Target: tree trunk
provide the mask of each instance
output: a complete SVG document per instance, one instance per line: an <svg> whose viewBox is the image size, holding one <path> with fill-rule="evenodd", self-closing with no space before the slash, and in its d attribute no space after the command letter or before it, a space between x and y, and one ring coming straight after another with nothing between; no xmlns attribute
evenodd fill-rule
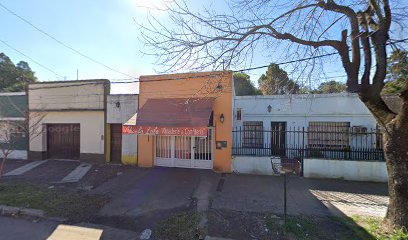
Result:
<svg viewBox="0 0 408 240"><path fill-rule="evenodd" d="M385 220L385 223L392 227L404 227L408 228L408 120L403 116L406 116L408 110L406 107L408 103L404 102L403 107L397 117L387 125L387 130L384 134L384 152L386 160L388 175L389 200L390 200Z"/></svg>
<svg viewBox="0 0 408 240"><path fill-rule="evenodd" d="M1 162L0 167L0 178L3 176L4 166L7 159L7 158L8 157L4 156Z"/></svg>

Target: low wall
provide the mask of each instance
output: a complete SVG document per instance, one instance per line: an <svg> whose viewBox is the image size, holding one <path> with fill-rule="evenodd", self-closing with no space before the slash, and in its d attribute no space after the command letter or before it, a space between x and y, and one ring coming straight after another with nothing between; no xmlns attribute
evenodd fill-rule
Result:
<svg viewBox="0 0 408 240"><path fill-rule="evenodd" d="M341 179L357 181L387 182L387 173L386 166L385 162L381 161L360 161L340 160L318 159L304 159L303 167L304 167L303 171L304 177L311 178L322 178Z"/></svg>
<svg viewBox="0 0 408 240"><path fill-rule="evenodd" d="M232 171L236 173L252 174L265 175L274 175L273 172L271 164L271 157L248 156L247 156L233 156L232 163ZM275 157L274 162L280 163L280 159Z"/></svg>
<svg viewBox="0 0 408 240"><path fill-rule="evenodd" d="M18 159L27 160L27 151L23 150L13 150L8 157L8 159ZM0 158L3 158L3 155L1 151L0 152Z"/></svg>

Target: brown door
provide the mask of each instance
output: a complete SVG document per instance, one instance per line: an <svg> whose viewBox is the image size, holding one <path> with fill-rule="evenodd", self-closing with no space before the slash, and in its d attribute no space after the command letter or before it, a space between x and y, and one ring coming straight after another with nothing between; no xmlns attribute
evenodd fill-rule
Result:
<svg viewBox="0 0 408 240"><path fill-rule="evenodd" d="M80 124L47 124L47 148L48 158L67 159L79 159L80 155Z"/></svg>
<svg viewBox="0 0 408 240"><path fill-rule="evenodd" d="M111 124L111 161L114 162L121 162L122 142L122 125L120 124Z"/></svg>
<svg viewBox="0 0 408 240"><path fill-rule="evenodd" d="M272 154L275 156L282 156L280 157L286 156L286 122L271 122L272 135L271 140L271 146Z"/></svg>

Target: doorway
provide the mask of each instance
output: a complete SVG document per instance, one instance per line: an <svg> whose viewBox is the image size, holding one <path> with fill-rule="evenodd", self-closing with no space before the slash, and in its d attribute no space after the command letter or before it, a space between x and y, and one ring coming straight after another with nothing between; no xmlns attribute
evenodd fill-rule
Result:
<svg viewBox="0 0 408 240"><path fill-rule="evenodd" d="M273 156L278 156L282 157L286 156L286 122L271 122L271 151Z"/></svg>
<svg viewBox="0 0 408 240"><path fill-rule="evenodd" d="M213 167L213 154L214 150L213 133L213 128L209 128L207 137L178 136L155 136L155 156L154 161L156 166L189 168L212 169Z"/></svg>
<svg viewBox="0 0 408 240"><path fill-rule="evenodd" d="M116 163L120 163L121 162L122 152L122 125L120 124L111 124L111 144L110 142L111 150L111 161Z"/></svg>
<svg viewBox="0 0 408 240"><path fill-rule="evenodd" d="M47 132L47 157L55 159L75 159L75 160L80 158L80 124L46 124Z"/></svg>

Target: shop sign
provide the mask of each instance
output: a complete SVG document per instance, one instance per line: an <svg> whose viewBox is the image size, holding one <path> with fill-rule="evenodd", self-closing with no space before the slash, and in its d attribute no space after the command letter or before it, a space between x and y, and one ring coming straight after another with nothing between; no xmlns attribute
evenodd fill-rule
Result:
<svg viewBox="0 0 408 240"><path fill-rule="evenodd" d="M149 126L145 126L127 125L123 125L122 128L122 133L125 134L149 135L160 135L181 136L207 136L208 127L169 127Z"/></svg>

